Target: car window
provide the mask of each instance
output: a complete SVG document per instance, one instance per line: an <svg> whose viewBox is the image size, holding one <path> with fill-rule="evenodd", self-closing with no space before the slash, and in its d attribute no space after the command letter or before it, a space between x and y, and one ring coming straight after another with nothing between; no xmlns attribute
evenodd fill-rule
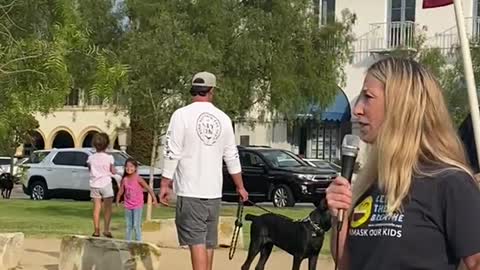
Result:
<svg viewBox="0 0 480 270"><path fill-rule="evenodd" d="M73 162L75 166L77 166L86 167L88 156L89 155L83 152L76 152L72 155L74 155L74 159Z"/></svg>
<svg viewBox="0 0 480 270"><path fill-rule="evenodd" d="M256 154L251 152L245 152L247 151L243 152L240 152L240 157L241 165L244 166L256 167L260 167L261 164L264 164L263 160Z"/></svg>
<svg viewBox="0 0 480 270"><path fill-rule="evenodd" d="M75 156L75 152L58 152L55 157L54 156L53 162L55 165L74 166L76 166Z"/></svg>
<svg viewBox="0 0 480 270"><path fill-rule="evenodd" d="M19 166L25 163L29 158L24 158L17 160L17 161L15 165L18 166Z"/></svg>
<svg viewBox="0 0 480 270"><path fill-rule="evenodd" d="M10 165L11 163L11 159L7 158L4 159L3 157L1 160L0 158L0 165Z"/></svg>
<svg viewBox="0 0 480 270"><path fill-rule="evenodd" d="M124 166L126 161L129 157L129 156L121 152L108 152L108 154L112 155L114 159L114 166L118 167L119 166Z"/></svg>
<svg viewBox="0 0 480 270"><path fill-rule="evenodd" d="M263 151L262 153L263 155L273 166L278 167L295 167L306 166L306 164L294 156L296 155L290 154L286 151L278 150L270 150L268 151Z"/></svg>
<svg viewBox="0 0 480 270"><path fill-rule="evenodd" d="M323 168L331 168L331 167L328 162L317 160L313 160L315 161L311 161L316 167Z"/></svg>
<svg viewBox="0 0 480 270"><path fill-rule="evenodd" d="M27 161L26 161L23 163L30 164L36 164L42 162L45 157L50 154L50 151L41 151L39 152L35 152L31 154Z"/></svg>

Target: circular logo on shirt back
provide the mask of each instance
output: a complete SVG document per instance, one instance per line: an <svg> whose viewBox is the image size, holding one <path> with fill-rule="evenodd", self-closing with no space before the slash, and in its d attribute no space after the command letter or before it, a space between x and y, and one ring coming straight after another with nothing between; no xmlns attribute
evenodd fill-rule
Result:
<svg viewBox="0 0 480 270"><path fill-rule="evenodd" d="M356 228L362 225L366 222L367 222L370 217L372 212L373 202L373 196L369 196L366 198L359 204L354 208L351 222L351 226L352 228Z"/></svg>
<svg viewBox="0 0 480 270"><path fill-rule="evenodd" d="M198 117L196 126L197 134L203 143L210 146L216 143L221 133L222 128L219 120L213 115L209 113L203 113Z"/></svg>

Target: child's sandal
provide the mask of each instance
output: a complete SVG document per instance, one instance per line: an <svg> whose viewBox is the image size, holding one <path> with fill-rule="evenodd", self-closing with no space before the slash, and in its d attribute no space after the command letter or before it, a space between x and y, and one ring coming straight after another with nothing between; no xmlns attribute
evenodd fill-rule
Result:
<svg viewBox="0 0 480 270"><path fill-rule="evenodd" d="M113 238L113 235L109 232L104 232L103 235L108 238Z"/></svg>
<svg viewBox="0 0 480 270"><path fill-rule="evenodd" d="M100 237L100 234L98 233L94 233L93 232L92 237Z"/></svg>

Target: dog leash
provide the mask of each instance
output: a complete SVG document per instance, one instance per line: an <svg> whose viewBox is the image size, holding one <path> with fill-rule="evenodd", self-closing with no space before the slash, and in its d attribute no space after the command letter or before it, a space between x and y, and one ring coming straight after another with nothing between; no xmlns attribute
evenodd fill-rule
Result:
<svg viewBox="0 0 480 270"><path fill-rule="evenodd" d="M237 208L237 212L234 231L233 234L229 252L229 259L232 260L236 251L236 247L237 247L241 227L242 229L243 223L243 217L244 203L243 203L239 200ZM250 200L247 200L246 202L268 213L278 215L280 216L280 214L277 214L255 203ZM289 217L283 216L287 218Z"/></svg>
<svg viewBox="0 0 480 270"><path fill-rule="evenodd" d="M250 200L247 200L247 202L253 206L254 206L268 213L273 214L277 214L273 212L255 203Z"/></svg>
<svg viewBox="0 0 480 270"><path fill-rule="evenodd" d="M236 251L236 249L240 232L240 230L243 225L243 213L244 205L239 199L237 210L237 214L235 224L235 228L233 234L229 252L229 260L232 260Z"/></svg>
<svg viewBox="0 0 480 270"><path fill-rule="evenodd" d="M335 261L335 268L333 269L338 270L339 268L339 241L340 233L342 226L342 225L339 221L337 224L336 240L336 244Z"/></svg>
<svg viewBox="0 0 480 270"><path fill-rule="evenodd" d="M345 222L345 220L344 220L341 222L337 221L336 240L336 244L335 260L335 270L338 270L339 268L339 258L340 260L339 253L339 246L340 240L339 242L340 234L340 233L343 227L343 222Z"/></svg>
<svg viewBox="0 0 480 270"><path fill-rule="evenodd" d="M243 216L244 204L239 200L237 208L237 212L234 231L232 237L229 253L229 259L232 260L236 251L240 230L243 225ZM306 222L310 224L314 229L315 233L324 233L324 230L312 221L309 216L303 219L295 220L291 218L281 214L275 213L255 203L248 199L246 202L268 213L284 217L292 221L297 222Z"/></svg>
<svg viewBox="0 0 480 270"><path fill-rule="evenodd" d="M253 202L251 200L247 200L247 202L253 206L254 206L266 212L267 213L283 217L288 219L292 221L302 221L302 219L295 220L289 217L278 213L272 212L272 211Z"/></svg>

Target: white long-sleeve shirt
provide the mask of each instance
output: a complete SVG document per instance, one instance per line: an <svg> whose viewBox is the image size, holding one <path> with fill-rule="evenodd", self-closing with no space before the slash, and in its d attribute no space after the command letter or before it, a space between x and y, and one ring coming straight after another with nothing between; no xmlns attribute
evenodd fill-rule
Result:
<svg viewBox="0 0 480 270"><path fill-rule="evenodd" d="M176 194L180 196L213 199L222 197L223 177L222 160L224 160L230 174L241 173L241 168L231 120L226 114L209 102L195 102L175 111L170 120L166 136L166 143L164 149L164 163L162 175L167 178L174 179L174 186Z"/></svg>

